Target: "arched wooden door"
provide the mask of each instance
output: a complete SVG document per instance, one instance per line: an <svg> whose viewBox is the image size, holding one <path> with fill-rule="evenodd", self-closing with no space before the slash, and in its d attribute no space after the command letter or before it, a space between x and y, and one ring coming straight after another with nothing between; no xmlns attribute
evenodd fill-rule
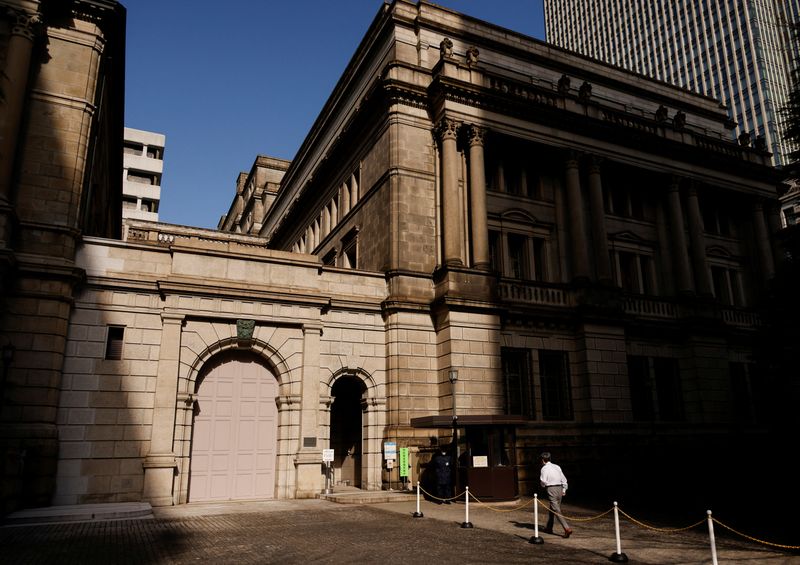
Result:
<svg viewBox="0 0 800 565"><path fill-rule="evenodd" d="M261 499L274 497L277 433L277 409L275 401L279 385L272 373L253 356L229 354L211 362L201 374L194 419L191 456L189 498L191 502L239 499Z"/></svg>

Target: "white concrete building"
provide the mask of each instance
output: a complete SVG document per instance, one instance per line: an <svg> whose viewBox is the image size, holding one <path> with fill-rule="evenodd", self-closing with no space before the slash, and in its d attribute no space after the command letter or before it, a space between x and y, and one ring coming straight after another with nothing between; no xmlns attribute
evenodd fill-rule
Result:
<svg viewBox="0 0 800 565"><path fill-rule="evenodd" d="M124 132L123 157L123 185L122 218L158 221L158 212L160 199L165 141L165 136L162 134L129 128L125 127Z"/></svg>

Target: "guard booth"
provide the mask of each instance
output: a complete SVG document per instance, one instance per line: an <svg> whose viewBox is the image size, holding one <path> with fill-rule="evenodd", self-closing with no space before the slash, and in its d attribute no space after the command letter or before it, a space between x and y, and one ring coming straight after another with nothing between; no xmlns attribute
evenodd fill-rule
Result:
<svg viewBox="0 0 800 565"><path fill-rule="evenodd" d="M516 428L528 422L524 416L472 415L460 416L454 420L452 416L445 415L419 417L411 420L412 427L434 429L452 429L454 450L453 456L458 463L456 467L457 472L454 481L458 493L462 492L468 485L471 494L483 501L502 501L515 499L519 497L516 457Z"/></svg>

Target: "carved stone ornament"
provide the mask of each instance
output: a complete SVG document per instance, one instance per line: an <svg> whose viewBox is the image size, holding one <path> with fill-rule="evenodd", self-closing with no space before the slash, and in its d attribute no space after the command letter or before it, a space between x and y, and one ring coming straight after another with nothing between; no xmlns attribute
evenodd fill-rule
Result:
<svg viewBox="0 0 800 565"><path fill-rule="evenodd" d="M470 146L475 145L483 145L486 132L486 128L474 125L470 125L467 131L467 135Z"/></svg>
<svg viewBox="0 0 800 565"><path fill-rule="evenodd" d="M755 141L755 148L760 151L767 151L767 144L766 139L764 135L757 135Z"/></svg>
<svg viewBox="0 0 800 565"><path fill-rule="evenodd" d="M571 79L565 74L560 77L558 84L558 92L562 94L566 94L569 92Z"/></svg>
<svg viewBox="0 0 800 565"><path fill-rule="evenodd" d="M11 30L12 35L18 35L26 38L32 41L39 31L41 20L39 14L31 14L20 11L13 11L13 15L15 16L15 20Z"/></svg>
<svg viewBox="0 0 800 565"><path fill-rule="evenodd" d="M745 147L749 147L751 143L751 134L748 132L742 132L738 137L738 141L741 146Z"/></svg>
<svg viewBox="0 0 800 565"><path fill-rule="evenodd" d="M237 324L237 340L251 340L253 337L255 325L255 320L249 320L237 319L236 326Z"/></svg>
<svg viewBox="0 0 800 565"><path fill-rule="evenodd" d="M586 81L584 81L579 88L579 92L578 96L580 101L584 102L588 102L591 96L592 88L591 84Z"/></svg>
<svg viewBox="0 0 800 565"><path fill-rule="evenodd" d="M683 129L686 124L686 115L682 111L678 111L673 118L673 125L675 129Z"/></svg>
<svg viewBox="0 0 800 565"><path fill-rule="evenodd" d="M657 109L655 113L655 117L656 121L661 122L665 122L668 118L668 109L664 105L660 105L658 109Z"/></svg>
<svg viewBox="0 0 800 565"><path fill-rule="evenodd" d="M471 46L466 53L466 61L467 65L471 67L477 65L479 56L479 51L476 46Z"/></svg>
<svg viewBox="0 0 800 565"><path fill-rule="evenodd" d="M458 130L460 123L454 120L447 118L443 118L439 123L436 129L437 137L441 140L457 137Z"/></svg>
<svg viewBox="0 0 800 565"><path fill-rule="evenodd" d="M440 44L440 58L452 58L453 54L453 42L448 38L444 38Z"/></svg>

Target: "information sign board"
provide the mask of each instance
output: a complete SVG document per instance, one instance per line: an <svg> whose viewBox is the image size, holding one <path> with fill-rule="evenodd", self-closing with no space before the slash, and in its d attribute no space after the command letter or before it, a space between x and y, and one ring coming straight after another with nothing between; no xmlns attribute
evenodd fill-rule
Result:
<svg viewBox="0 0 800 565"><path fill-rule="evenodd" d="M397 460L397 447L396 442L390 442L386 441L388 442L384 442L384 456L385 460Z"/></svg>
<svg viewBox="0 0 800 565"><path fill-rule="evenodd" d="M399 477L409 477L409 467L408 463L409 455L409 449L406 447L399 449Z"/></svg>

